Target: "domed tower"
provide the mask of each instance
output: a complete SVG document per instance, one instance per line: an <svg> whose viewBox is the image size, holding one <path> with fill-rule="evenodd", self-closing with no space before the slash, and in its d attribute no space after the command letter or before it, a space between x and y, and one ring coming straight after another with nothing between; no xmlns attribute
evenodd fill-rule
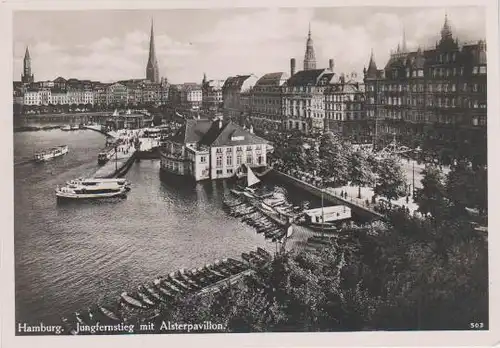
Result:
<svg viewBox="0 0 500 348"><path fill-rule="evenodd" d="M313 41L311 37L311 27L309 23L309 27L308 38L306 44L306 50L304 60L304 70L311 70L316 69L316 61L314 49L313 45Z"/></svg>

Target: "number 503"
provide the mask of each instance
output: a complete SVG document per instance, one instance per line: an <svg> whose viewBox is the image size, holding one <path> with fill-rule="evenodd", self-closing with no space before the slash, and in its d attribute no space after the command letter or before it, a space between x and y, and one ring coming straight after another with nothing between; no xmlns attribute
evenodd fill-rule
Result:
<svg viewBox="0 0 500 348"><path fill-rule="evenodd" d="M471 322L469 325L470 328L473 329L480 329L484 328L484 323L482 322Z"/></svg>

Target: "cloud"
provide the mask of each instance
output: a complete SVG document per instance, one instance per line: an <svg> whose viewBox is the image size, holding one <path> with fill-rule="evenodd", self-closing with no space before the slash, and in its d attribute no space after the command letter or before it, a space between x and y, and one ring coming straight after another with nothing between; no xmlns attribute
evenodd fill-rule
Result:
<svg viewBox="0 0 500 348"><path fill-rule="evenodd" d="M395 49L402 40L403 27L406 32L406 38L409 48L415 50L418 46L429 47L439 39L445 11L439 8L413 8L393 10L386 8L377 9L365 16L349 16L341 20L336 20L334 9L275 9L254 9L208 20L198 30L165 32L155 27L155 46L161 74L175 83L201 80L204 71L211 78L225 78L232 75L254 73L259 76L269 72L289 71L289 58L296 57L298 70L302 67L309 22L311 26L318 68L327 67L329 58L334 58L336 72L362 72L363 67L367 65L372 47L379 69L385 65L389 57L390 50ZM39 42L30 48L34 73L37 79L52 79L59 75L97 80L108 81L144 76L149 46L149 30L137 30L132 26L132 30L121 33L112 33L88 43L76 42L67 46L59 46L50 41ZM485 37L485 13L478 7L453 7L446 10L455 37L462 41L477 40ZM17 75L21 71L25 45L18 42L14 48L14 65ZM323 11L319 20L315 11Z"/></svg>

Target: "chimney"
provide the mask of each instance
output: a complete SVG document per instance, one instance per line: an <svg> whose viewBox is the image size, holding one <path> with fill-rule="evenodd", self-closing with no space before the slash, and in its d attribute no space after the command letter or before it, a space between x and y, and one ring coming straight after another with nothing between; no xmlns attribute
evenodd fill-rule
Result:
<svg viewBox="0 0 500 348"><path fill-rule="evenodd" d="M296 66L296 62L295 58L291 58L290 61L290 76L293 76L295 73Z"/></svg>
<svg viewBox="0 0 500 348"><path fill-rule="evenodd" d="M334 59L329 59L329 68L332 72L334 69Z"/></svg>

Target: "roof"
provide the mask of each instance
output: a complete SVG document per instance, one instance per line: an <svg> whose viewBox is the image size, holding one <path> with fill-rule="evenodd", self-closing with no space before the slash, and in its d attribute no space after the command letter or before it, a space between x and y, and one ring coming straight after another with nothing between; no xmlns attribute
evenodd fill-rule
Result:
<svg viewBox="0 0 500 348"><path fill-rule="evenodd" d="M223 88L234 88L241 89L242 86L246 79L247 79L252 75L236 75L238 76L228 77L226 80L223 86Z"/></svg>
<svg viewBox="0 0 500 348"><path fill-rule="evenodd" d="M321 75L326 69L314 69L312 70L303 70L298 72L288 79L287 84L289 86L316 86L318 79Z"/></svg>
<svg viewBox="0 0 500 348"><path fill-rule="evenodd" d="M244 129L240 126L232 122L222 123L222 127L219 129L219 121L214 121L209 130L200 143L204 145L220 147L221 146L229 146L267 144L267 141Z"/></svg>
<svg viewBox="0 0 500 348"><path fill-rule="evenodd" d="M222 89L223 86L225 81L223 80L211 80L207 81L205 86L209 87L215 90L220 89Z"/></svg>
<svg viewBox="0 0 500 348"><path fill-rule="evenodd" d="M179 143L195 143L200 141L210 128L212 124L212 120L192 120L188 119L185 123L174 135L170 140Z"/></svg>
<svg viewBox="0 0 500 348"><path fill-rule="evenodd" d="M230 146L262 144L267 144L268 142L244 129L238 125L231 122L226 122L220 121L220 127L218 120L214 121L210 120L196 119L194 120L186 120L185 124L169 140L179 143L199 143L200 145L215 146Z"/></svg>
<svg viewBox="0 0 500 348"><path fill-rule="evenodd" d="M266 74L259 79L256 83L255 86L279 86L283 84L283 80L287 77L287 73L283 72L273 72L275 73L270 73Z"/></svg>

